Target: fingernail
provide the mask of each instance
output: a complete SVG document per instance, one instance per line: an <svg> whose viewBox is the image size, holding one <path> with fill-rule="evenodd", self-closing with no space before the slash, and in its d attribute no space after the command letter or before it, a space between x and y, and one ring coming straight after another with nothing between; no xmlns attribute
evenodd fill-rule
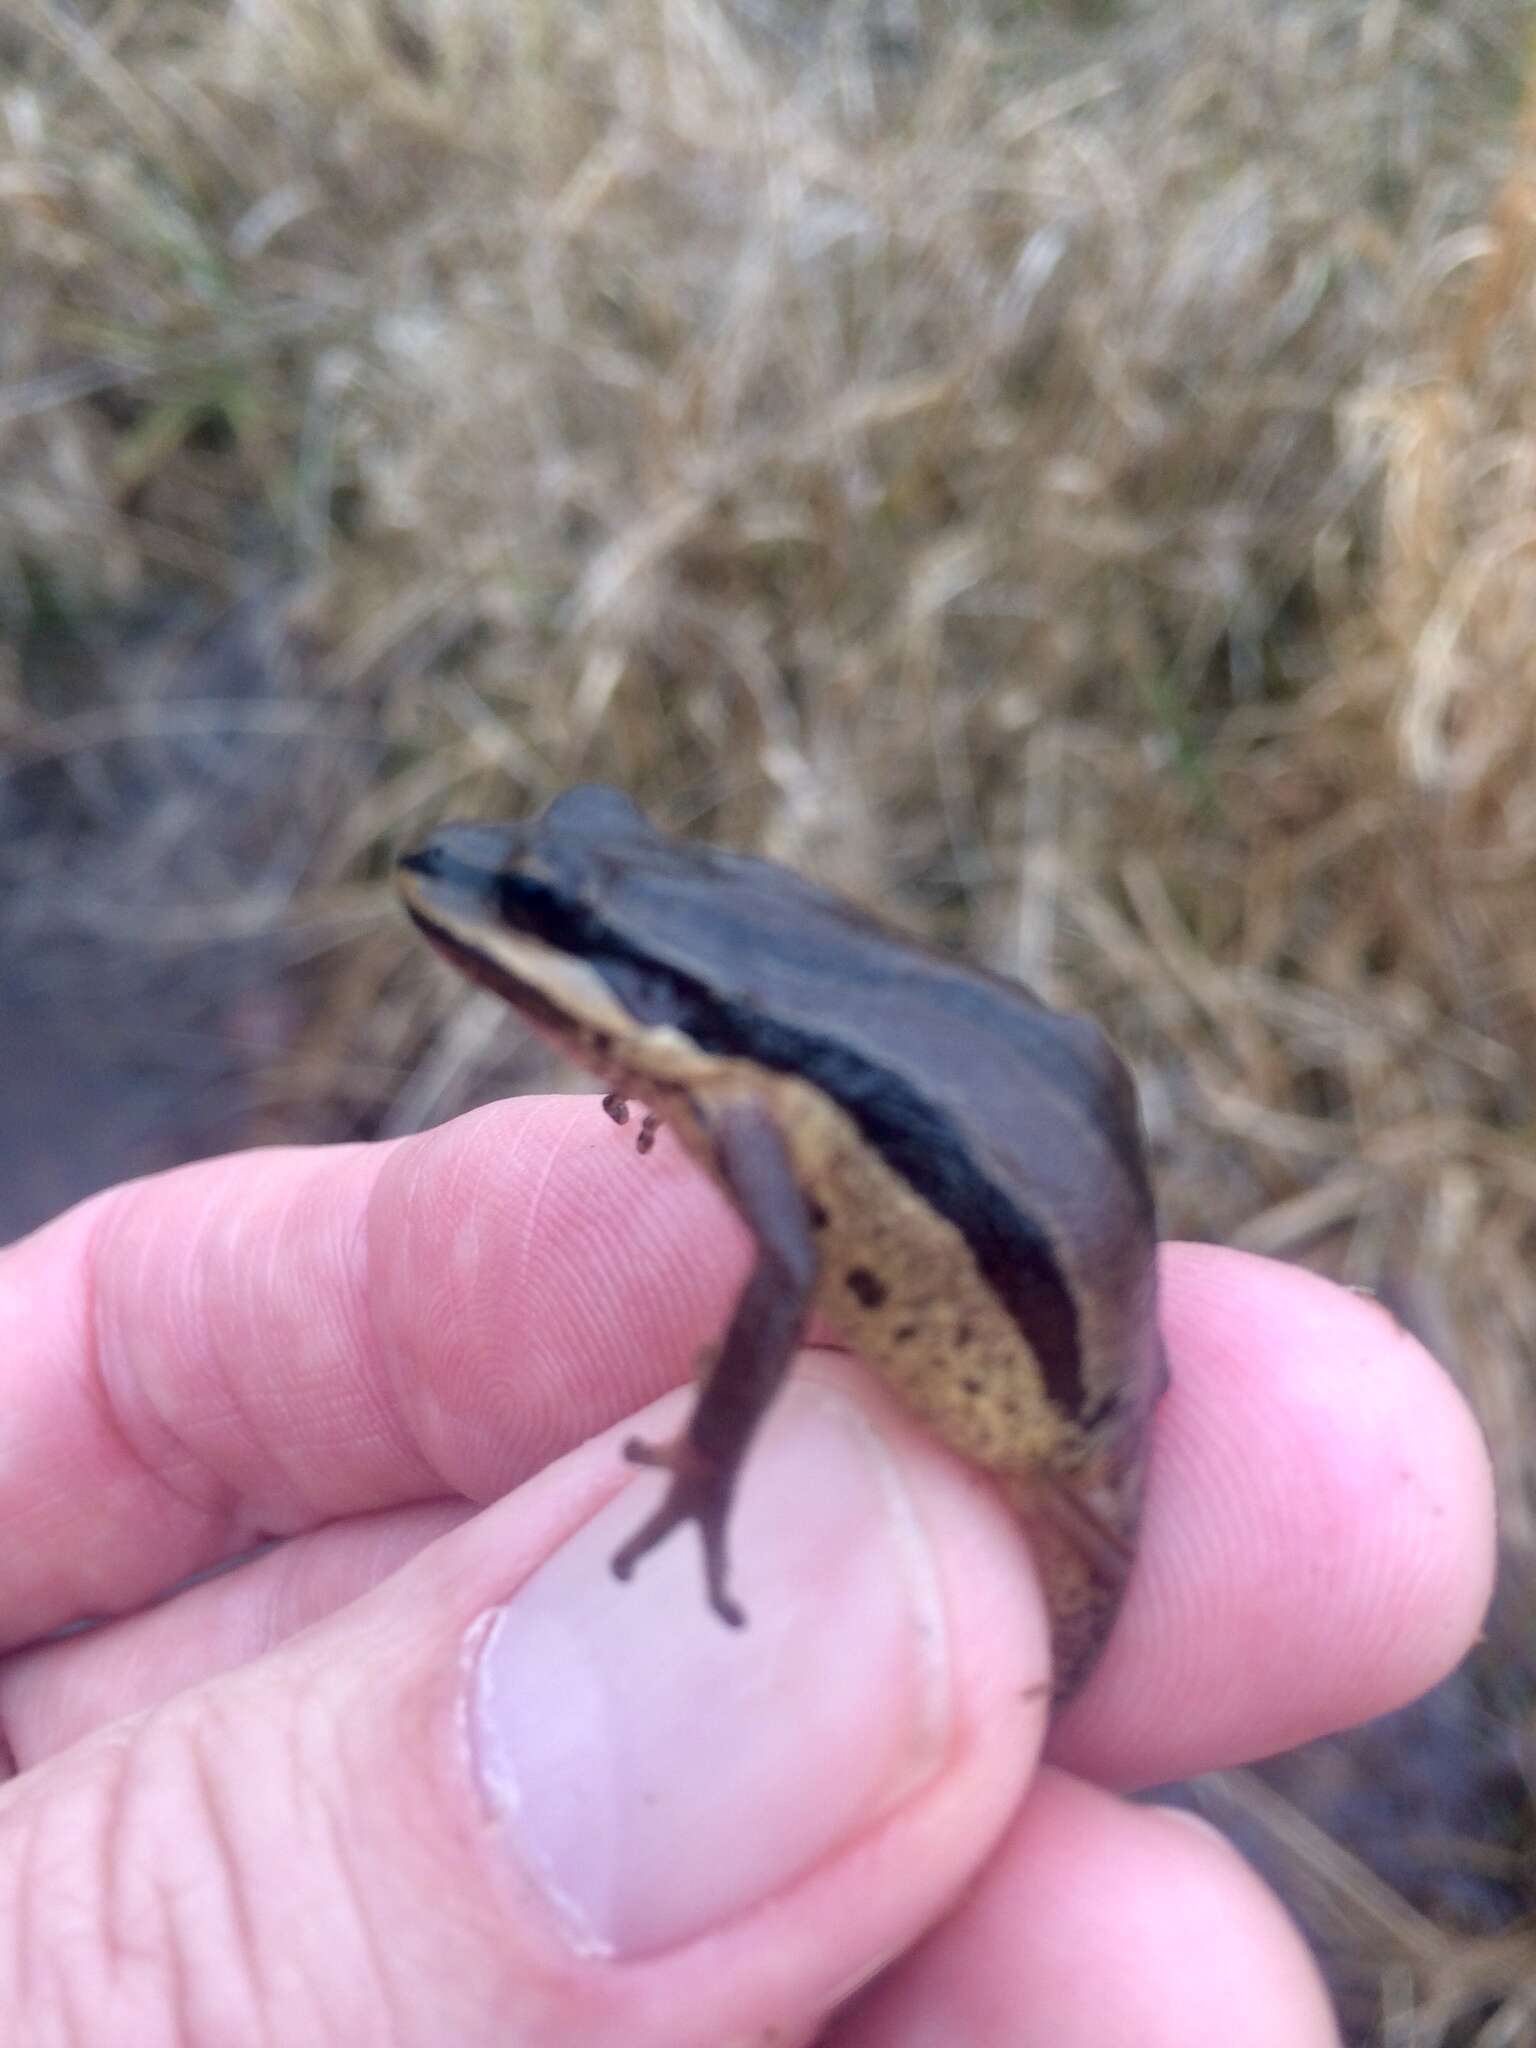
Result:
<svg viewBox="0 0 1536 2048"><path fill-rule="evenodd" d="M895 1459L858 1407L841 1392L802 1378L780 1401L747 1464L731 1523L733 1587L749 1614L745 1629L727 1629L706 1605L696 1532L686 1528L644 1559L627 1585L611 1577L610 1556L659 1497L659 1480L636 1480L525 1582L487 1630L474 1673L472 1711L482 1789L512 1851L545 1894L576 1949L627 1958L679 1945L780 1891L927 1779L945 1756L950 1719L948 1659L937 1572L921 1520Z"/></svg>

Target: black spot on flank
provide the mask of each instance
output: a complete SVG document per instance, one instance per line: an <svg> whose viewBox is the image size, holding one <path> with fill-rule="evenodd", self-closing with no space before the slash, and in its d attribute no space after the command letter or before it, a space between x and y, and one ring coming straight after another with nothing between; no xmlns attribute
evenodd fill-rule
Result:
<svg viewBox="0 0 1536 2048"><path fill-rule="evenodd" d="M807 1209L809 1220L813 1229L824 1230L830 1222L830 1214L821 1203L813 1198L807 1200Z"/></svg>
<svg viewBox="0 0 1536 2048"><path fill-rule="evenodd" d="M905 1323L897 1327L894 1333L894 1341L905 1343L911 1341L917 1334L916 1324Z"/></svg>
<svg viewBox="0 0 1536 2048"><path fill-rule="evenodd" d="M962 1382L963 1390L971 1397L979 1397L983 1390L983 1382L977 1377L967 1377Z"/></svg>
<svg viewBox="0 0 1536 2048"><path fill-rule="evenodd" d="M957 1348L965 1348L971 1344L974 1335L971 1325L967 1322L961 1322L957 1328L954 1340Z"/></svg>
<svg viewBox="0 0 1536 2048"><path fill-rule="evenodd" d="M849 1270L845 1277L848 1288L863 1307L873 1309L882 1306L888 1298L888 1291L885 1285L875 1274L865 1267L856 1267Z"/></svg>

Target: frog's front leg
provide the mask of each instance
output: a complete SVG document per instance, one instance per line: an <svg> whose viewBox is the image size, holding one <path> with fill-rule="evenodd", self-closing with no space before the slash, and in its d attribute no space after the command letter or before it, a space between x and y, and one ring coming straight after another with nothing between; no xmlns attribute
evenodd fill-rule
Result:
<svg viewBox="0 0 1536 2048"><path fill-rule="evenodd" d="M737 1477L760 1422L785 1377L808 1318L819 1265L809 1206L796 1180L789 1151L768 1107L744 1098L702 1113L720 1180L756 1240L757 1257L682 1437L662 1447L631 1439L624 1449L631 1462L665 1468L673 1477L661 1505L614 1557L613 1570L627 1580L637 1562L682 1522L697 1521L702 1536L709 1598L717 1614L732 1626L742 1626L747 1617L727 1591L726 1528Z"/></svg>

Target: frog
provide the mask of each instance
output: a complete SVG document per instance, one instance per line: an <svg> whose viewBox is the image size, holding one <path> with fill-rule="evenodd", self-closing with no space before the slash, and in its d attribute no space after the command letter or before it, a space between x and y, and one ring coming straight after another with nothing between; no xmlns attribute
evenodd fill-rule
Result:
<svg viewBox="0 0 1536 2048"><path fill-rule="evenodd" d="M1096 1663L1122 1601L1134 1559L1151 1419L1169 1378L1158 1316L1156 1212L1146 1140L1131 1068L1096 1020L1049 1006L1020 982L934 946L777 861L662 831L624 791L588 784L566 790L525 823L443 822L398 856L395 875L407 914L434 948L473 983L491 990L604 1089L604 1108L621 1125L642 1102L641 1151L664 1125L720 1189L751 1233L753 1262L720 1339L704 1355L690 1420L674 1441L628 1440L626 1458L667 1474L665 1494L612 1560L621 1580L682 1524L699 1530L709 1605L732 1628L747 1620L732 1591L727 1532L748 1452L815 1318L876 1370L919 1421L989 1478L1023 1522L1035 1552L1050 1620L1055 1697L1070 1698Z"/></svg>

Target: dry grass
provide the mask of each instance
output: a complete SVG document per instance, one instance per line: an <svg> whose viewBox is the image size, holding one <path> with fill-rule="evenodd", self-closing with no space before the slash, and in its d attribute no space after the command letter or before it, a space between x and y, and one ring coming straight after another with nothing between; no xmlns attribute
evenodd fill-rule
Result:
<svg viewBox="0 0 1536 2048"><path fill-rule="evenodd" d="M516 809L579 777L620 780L670 817L811 865L906 919L1103 1011L1140 1061L1171 1227L1305 1258L1382 1291L1461 1373L1488 1423L1503 1486L1508 1579L1478 1698L1499 1729L1529 1724L1533 1562L1536 945L1526 913L1536 864L1535 114L1520 112L1526 10L1513 0L1117 7L754 4L291 0L70 9L24 0L0 35L14 68L0 105L0 597L20 626L0 681L0 740L57 765L202 716L223 734L284 717L314 770L281 847L251 855L309 956L309 1024L268 1078L278 1128L380 1124L399 1071L417 1070L395 1124L449 1111L500 1077L483 1010L450 1021L371 884L394 837L451 809ZM1420 1916L1401 1870L1400 1911L1353 1911L1355 1866L1307 1841L1315 1904L1383 1985L1376 2039L1396 2045L1528 2039L1529 1945ZM277 574L290 663L232 710L226 683L71 681L26 651L167 588L216 604ZM1536 1904L1522 1785L1497 1831L1515 1906ZM252 885L237 863L199 915L245 915Z"/></svg>

